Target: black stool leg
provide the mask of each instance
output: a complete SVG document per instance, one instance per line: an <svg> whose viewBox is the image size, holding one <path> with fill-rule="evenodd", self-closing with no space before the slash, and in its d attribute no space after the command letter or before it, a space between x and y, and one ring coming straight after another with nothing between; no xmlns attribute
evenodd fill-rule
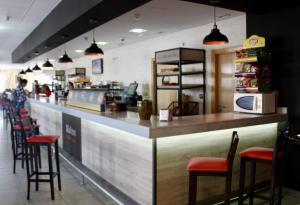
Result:
<svg viewBox="0 0 300 205"><path fill-rule="evenodd" d="M251 172L250 185L249 200L249 205L253 205L254 193L255 188L255 184L256 168L256 164L255 162L251 162Z"/></svg>
<svg viewBox="0 0 300 205"><path fill-rule="evenodd" d="M25 156L26 160L24 161L26 161L26 165L27 179L27 200L31 199L30 198L30 172L29 165L28 152L28 148L26 143L25 146Z"/></svg>
<svg viewBox="0 0 300 205"><path fill-rule="evenodd" d="M39 167L41 170L42 166L41 153L40 146L38 146L38 157Z"/></svg>
<svg viewBox="0 0 300 205"><path fill-rule="evenodd" d="M278 176L279 180L278 178L279 184L279 191L278 195L279 195L278 201L278 205L281 205L282 197L282 191L283 177L282 172L283 174L283 168L281 162L282 161L279 161L278 166L279 166L278 170L279 170Z"/></svg>
<svg viewBox="0 0 300 205"><path fill-rule="evenodd" d="M48 158L49 168L50 184L51 194L51 198L53 201L55 197L54 196L54 191L53 176L53 169L52 164L51 149L51 145L47 145L48 149Z"/></svg>
<svg viewBox="0 0 300 205"><path fill-rule="evenodd" d="M12 149L13 153L13 172L15 175L16 169L16 147L15 138L13 135L12 146L13 151Z"/></svg>
<svg viewBox="0 0 300 205"><path fill-rule="evenodd" d="M225 196L224 205L229 205L230 203L231 187L231 176L227 176L226 178L225 189Z"/></svg>
<svg viewBox="0 0 300 205"><path fill-rule="evenodd" d="M61 191L61 182L60 169L59 156L58 141L56 141L55 144L55 149L56 165L57 171L58 187L59 191Z"/></svg>
<svg viewBox="0 0 300 205"><path fill-rule="evenodd" d="M33 164L34 156L34 149L33 151L34 147L33 146L29 146L29 153L30 153L28 157L29 157L30 163L30 168L32 174L34 171L34 162Z"/></svg>
<svg viewBox="0 0 300 205"><path fill-rule="evenodd" d="M273 168L272 171L271 183L270 187L271 185L270 190L270 205L274 205L275 200L275 196L276 180L276 171L275 169L277 168Z"/></svg>
<svg viewBox="0 0 300 205"><path fill-rule="evenodd" d="M14 132L12 124L11 127L11 133L10 131L11 136L12 148L13 149L14 149L13 144L14 144L13 140L14 142Z"/></svg>
<svg viewBox="0 0 300 205"><path fill-rule="evenodd" d="M36 177L36 179L35 188L37 192L39 189L39 175L38 160L38 154L39 156L38 151L38 149L39 145L35 145L34 148L34 157L35 171L34 170Z"/></svg>
<svg viewBox="0 0 300 205"><path fill-rule="evenodd" d="M239 194L238 205L243 205L243 197L244 193L245 179L246 163L246 161L242 158L241 157L240 166L240 173L239 188Z"/></svg>
<svg viewBox="0 0 300 205"><path fill-rule="evenodd" d="M189 201L188 205L196 205L197 197L197 175L196 175L192 173L190 173L189 176Z"/></svg>
<svg viewBox="0 0 300 205"><path fill-rule="evenodd" d="M22 163L21 167L24 168L24 159L25 155L24 157L25 153L24 148L25 140L25 136L22 136L22 133L20 137L21 137L21 153L22 151L21 155Z"/></svg>

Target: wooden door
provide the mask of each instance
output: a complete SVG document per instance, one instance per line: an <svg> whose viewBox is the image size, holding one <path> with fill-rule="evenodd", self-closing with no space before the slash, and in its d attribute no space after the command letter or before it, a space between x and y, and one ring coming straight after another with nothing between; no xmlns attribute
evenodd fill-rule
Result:
<svg viewBox="0 0 300 205"><path fill-rule="evenodd" d="M233 96L235 88L235 82L234 84L235 79L234 77L235 67L235 53L231 52L229 53L225 53L219 54L215 57L217 57L218 65L217 71L218 73L217 77L218 87L218 97L217 108L217 112L232 112L233 110Z"/></svg>

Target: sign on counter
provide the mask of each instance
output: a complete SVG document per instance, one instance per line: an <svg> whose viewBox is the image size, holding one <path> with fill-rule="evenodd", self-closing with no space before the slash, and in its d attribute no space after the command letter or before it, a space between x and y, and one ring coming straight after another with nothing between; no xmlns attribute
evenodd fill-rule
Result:
<svg viewBox="0 0 300 205"><path fill-rule="evenodd" d="M63 149L67 152L72 156L81 162L81 119L77 117L64 113L62 113L63 134Z"/></svg>

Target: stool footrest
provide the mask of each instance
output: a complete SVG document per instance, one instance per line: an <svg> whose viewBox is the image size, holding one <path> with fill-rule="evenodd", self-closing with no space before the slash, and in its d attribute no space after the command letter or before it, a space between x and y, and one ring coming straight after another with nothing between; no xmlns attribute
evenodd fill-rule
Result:
<svg viewBox="0 0 300 205"><path fill-rule="evenodd" d="M34 172L30 174L30 178L36 175L36 174L39 175L49 175L50 177L50 173L48 172ZM52 175L53 177L57 176L57 172L53 172Z"/></svg>
<svg viewBox="0 0 300 205"><path fill-rule="evenodd" d="M50 182L50 179L37 179L39 180L33 179L28 180L31 182Z"/></svg>

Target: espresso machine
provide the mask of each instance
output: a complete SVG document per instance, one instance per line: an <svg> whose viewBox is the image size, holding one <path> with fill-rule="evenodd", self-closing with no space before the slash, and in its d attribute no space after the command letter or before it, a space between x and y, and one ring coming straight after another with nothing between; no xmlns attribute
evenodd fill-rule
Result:
<svg viewBox="0 0 300 205"><path fill-rule="evenodd" d="M137 101L141 101L142 100L142 96L141 95L137 95L137 93L136 91L138 87L138 83L134 82L135 83L130 83L130 84L127 89L123 92L122 97L122 102L124 102L127 106L132 107L136 107L137 105Z"/></svg>

